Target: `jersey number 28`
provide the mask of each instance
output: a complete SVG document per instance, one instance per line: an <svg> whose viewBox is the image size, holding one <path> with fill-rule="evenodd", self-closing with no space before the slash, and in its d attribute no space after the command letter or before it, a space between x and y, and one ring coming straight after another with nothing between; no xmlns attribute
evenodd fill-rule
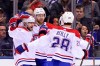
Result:
<svg viewBox="0 0 100 66"><path fill-rule="evenodd" d="M67 51L69 44L70 41L69 40L65 38L61 39L59 37L55 37L53 38L54 42L52 43L52 47L59 47Z"/></svg>

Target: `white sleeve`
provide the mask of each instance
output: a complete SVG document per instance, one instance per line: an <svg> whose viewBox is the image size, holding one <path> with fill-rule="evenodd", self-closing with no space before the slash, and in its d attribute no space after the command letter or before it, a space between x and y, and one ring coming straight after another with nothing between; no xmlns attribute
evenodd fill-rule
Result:
<svg viewBox="0 0 100 66"><path fill-rule="evenodd" d="M71 51L73 56L76 58L82 59L84 55L84 53L82 49L79 44L80 44L80 39L77 37L73 36L72 47L72 51Z"/></svg>
<svg viewBox="0 0 100 66"><path fill-rule="evenodd" d="M26 35L22 34L24 33L19 30L21 29L16 28L15 30L11 31L9 29L9 36L16 39L24 39L24 37L22 37Z"/></svg>
<svg viewBox="0 0 100 66"><path fill-rule="evenodd" d="M85 40L81 39L80 41L80 45L82 49L84 49L89 50L90 46L89 42L88 42Z"/></svg>
<svg viewBox="0 0 100 66"><path fill-rule="evenodd" d="M26 43L24 39L25 39L25 35L17 30L16 28L15 30L11 31L9 29L9 36L13 38L13 40L15 47L16 47L24 43Z"/></svg>
<svg viewBox="0 0 100 66"><path fill-rule="evenodd" d="M34 48L32 47L38 47L36 48L41 47L48 46L49 42L50 44L49 38L46 34L45 36L43 36L30 43L27 44L29 49L30 47Z"/></svg>

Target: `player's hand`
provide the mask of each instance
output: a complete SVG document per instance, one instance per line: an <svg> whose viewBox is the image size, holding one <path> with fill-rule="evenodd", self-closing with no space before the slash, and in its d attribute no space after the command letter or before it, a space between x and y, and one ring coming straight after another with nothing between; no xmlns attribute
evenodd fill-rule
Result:
<svg viewBox="0 0 100 66"><path fill-rule="evenodd" d="M10 29L11 31L15 29L16 29L17 25L18 26L17 22L17 18L13 17L9 20Z"/></svg>
<svg viewBox="0 0 100 66"><path fill-rule="evenodd" d="M17 19L13 17L13 18L10 19L9 22L10 25L13 26L16 24L17 20Z"/></svg>

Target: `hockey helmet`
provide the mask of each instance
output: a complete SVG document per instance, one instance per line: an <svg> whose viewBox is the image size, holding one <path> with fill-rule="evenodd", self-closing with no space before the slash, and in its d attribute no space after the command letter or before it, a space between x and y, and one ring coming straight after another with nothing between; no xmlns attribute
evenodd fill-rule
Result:
<svg viewBox="0 0 100 66"><path fill-rule="evenodd" d="M46 16L45 10L42 8L35 8L34 13L35 16L39 14L44 14Z"/></svg>
<svg viewBox="0 0 100 66"><path fill-rule="evenodd" d="M30 18L25 18L21 21L24 22L35 22L35 18L32 16L28 17Z"/></svg>
<svg viewBox="0 0 100 66"><path fill-rule="evenodd" d="M67 23L73 23L74 21L74 16L72 12L65 12L62 16L62 21L60 22Z"/></svg>

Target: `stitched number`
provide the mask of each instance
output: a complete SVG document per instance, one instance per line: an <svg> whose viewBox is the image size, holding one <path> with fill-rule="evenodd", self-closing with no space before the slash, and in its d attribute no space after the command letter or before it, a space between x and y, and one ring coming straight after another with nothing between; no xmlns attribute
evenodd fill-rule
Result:
<svg viewBox="0 0 100 66"><path fill-rule="evenodd" d="M52 47L56 47L59 46L59 38L57 37L55 37L53 38L54 42L52 45Z"/></svg>
<svg viewBox="0 0 100 66"><path fill-rule="evenodd" d="M61 48L66 50L67 51L69 44L69 40L67 39L63 39L62 41Z"/></svg>
<svg viewBox="0 0 100 66"><path fill-rule="evenodd" d="M54 42L52 43L52 47L59 47L67 51L69 44L70 41L67 39L66 38L62 39L58 38L59 37L55 37L53 38Z"/></svg>

